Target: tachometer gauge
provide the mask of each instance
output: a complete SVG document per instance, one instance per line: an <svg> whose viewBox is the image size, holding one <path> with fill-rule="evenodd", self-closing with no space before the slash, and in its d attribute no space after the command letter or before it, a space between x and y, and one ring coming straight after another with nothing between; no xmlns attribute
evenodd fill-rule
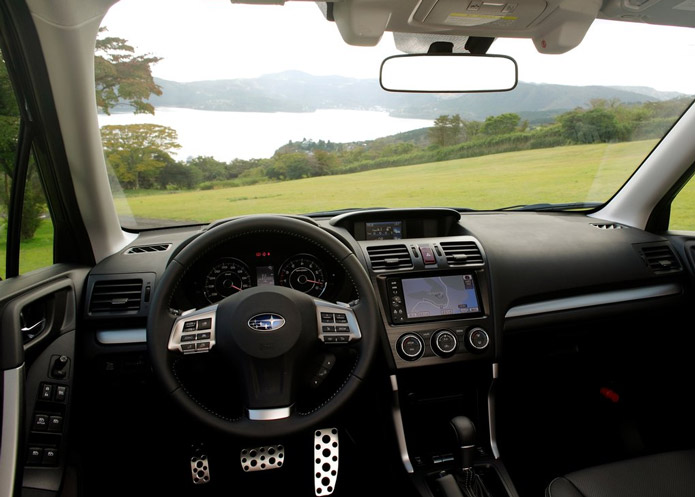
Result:
<svg viewBox="0 0 695 497"><path fill-rule="evenodd" d="M298 254L287 259L280 268L278 275L278 281L280 285L288 287L319 298L324 292L327 285L322 264L314 256L307 254Z"/></svg>
<svg viewBox="0 0 695 497"><path fill-rule="evenodd" d="M240 260L233 258L226 258L218 260L206 276L204 284L204 295L210 303L214 303L241 290L251 287L252 281L248 267Z"/></svg>

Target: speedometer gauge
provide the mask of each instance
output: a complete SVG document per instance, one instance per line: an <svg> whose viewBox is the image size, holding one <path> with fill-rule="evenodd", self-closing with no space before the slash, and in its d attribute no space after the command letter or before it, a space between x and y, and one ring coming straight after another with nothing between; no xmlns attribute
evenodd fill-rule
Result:
<svg viewBox="0 0 695 497"><path fill-rule="evenodd" d="M289 258L281 265L278 275L278 280L279 284L302 292L319 298L325 291L327 284L322 265L317 258L308 254L300 254Z"/></svg>
<svg viewBox="0 0 695 497"><path fill-rule="evenodd" d="M250 273L248 267L240 260L233 258L226 258L218 260L206 276L204 286L204 295L210 303L214 303L241 290L251 287L252 283Z"/></svg>

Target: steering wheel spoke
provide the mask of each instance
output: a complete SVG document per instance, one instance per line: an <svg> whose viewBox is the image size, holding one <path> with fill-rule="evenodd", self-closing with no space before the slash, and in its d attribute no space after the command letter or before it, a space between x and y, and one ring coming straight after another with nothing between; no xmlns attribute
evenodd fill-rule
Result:
<svg viewBox="0 0 695 497"><path fill-rule="evenodd" d="M193 354L197 354L209 352L216 344L215 330L216 326L217 304L200 309L186 312L176 319L172 327L168 343L168 350L174 352L180 352L186 355Z"/></svg>
<svg viewBox="0 0 695 497"><path fill-rule="evenodd" d="M316 308L319 340L326 344L333 344L337 345L350 343L361 339L362 335L358 321L354 311L348 304L336 304L320 299L315 299L314 304Z"/></svg>

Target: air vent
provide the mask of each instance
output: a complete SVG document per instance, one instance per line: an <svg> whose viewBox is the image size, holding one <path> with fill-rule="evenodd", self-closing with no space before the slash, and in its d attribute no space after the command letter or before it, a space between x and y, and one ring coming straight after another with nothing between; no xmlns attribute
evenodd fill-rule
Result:
<svg viewBox="0 0 695 497"><path fill-rule="evenodd" d="M92 291L89 306L89 313L93 315L102 313L115 314L136 314L140 310L142 297L143 279L134 279L120 280L110 279L95 282Z"/></svg>
<svg viewBox="0 0 695 497"><path fill-rule="evenodd" d="M162 252L168 250L172 245L168 243L163 244L159 244L138 246L130 247L124 254L137 254L158 252Z"/></svg>
<svg viewBox="0 0 695 497"><path fill-rule="evenodd" d="M623 229L626 227L623 225L615 223L599 224L589 223L594 227L603 230L616 230Z"/></svg>
<svg viewBox="0 0 695 497"><path fill-rule="evenodd" d="M650 246L644 246L640 247L641 254L643 259L647 265L653 272L658 274L679 271L681 270L681 266L677 258L670 247L667 245L654 245Z"/></svg>
<svg viewBox="0 0 695 497"><path fill-rule="evenodd" d="M398 269L412 269L413 265L406 245L387 245L385 246L371 246L367 248L372 268L374 271Z"/></svg>
<svg viewBox="0 0 695 497"><path fill-rule="evenodd" d="M483 264L483 257L476 243L472 241L452 241L450 242L442 242L440 243L448 262L449 266L461 266L478 265Z"/></svg>

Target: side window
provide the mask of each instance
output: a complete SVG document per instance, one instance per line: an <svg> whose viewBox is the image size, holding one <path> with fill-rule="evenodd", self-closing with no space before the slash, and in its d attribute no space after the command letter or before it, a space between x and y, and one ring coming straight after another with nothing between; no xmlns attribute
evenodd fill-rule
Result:
<svg viewBox="0 0 695 497"><path fill-rule="evenodd" d="M46 199L39 174L31 154L27 154L24 163L18 166L25 169L25 180L23 184L23 204L21 208L20 228L11 233L11 205L13 205L13 183L17 177L16 172L20 141L20 115L15 94L8 73L4 54L0 53L1 58L0 63L0 277L4 278L13 276L51 265L53 261L53 225L48 211ZM10 248L19 238L19 254L14 253ZM8 262L8 252L11 258ZM18 177L24 177L23 173Z"/></svg>
<svg viewBox="0 0 695 497"><path fill-rule="evenodd" d="M669 230L676 230L695 231L695 177L693 177L678 194L672 202L669 223Z"/></svg>

